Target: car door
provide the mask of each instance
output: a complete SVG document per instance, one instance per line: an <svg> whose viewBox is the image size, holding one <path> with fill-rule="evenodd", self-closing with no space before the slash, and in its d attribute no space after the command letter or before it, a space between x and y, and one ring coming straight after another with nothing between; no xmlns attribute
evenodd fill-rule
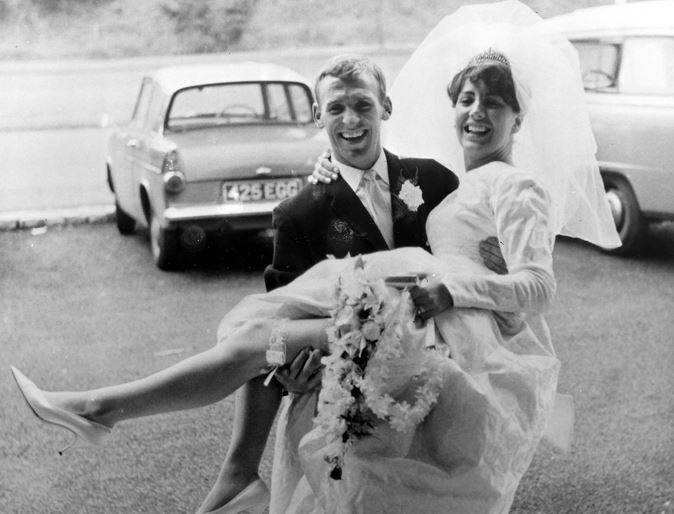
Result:
<svg viewBox="0 0 674 514"><path fill-rule="evenodd" d="M674 125L674 37L611 37L577 40L572 42L578 49L593 129L598 146L597 155L602 170L614 172L626 178L634 191L642 211L666 213L674 211L674 181L672 177L672 163L674 159L674 141L671 136Z"/></svg>
<svg viewBox="0 0 674 514"><path fill-rule="evenodd" d="M618 158L615 152L623 135L619 134L620 126L620 120L623 115L616 106L618 96L617 81L622 45L622 40L615 38L585 38L572 41L578 51L580 62L582 78L590 113L593 131L596 139L598 148L597 157L603 170L615 168ZM624 167L624 162L618 166Z"/></svg>
<svg viewBox="0 0 674 514"><path fill-rule="evenodd" d="M624 163L630 175L630 180L641 209L648 217L673 216L674 212L674 37L654 36L627 37L623 43L620 70L618 78L618 96L615 109L622 118L622 122L616 124L615 159Z"/></svg>
<svg viewBox="0 0 674 514"><path fill-rule="evenodd" d="M123 157L120 161L120 165L113 178L120 205L124 210L138 220L144 219L138 193L140 179L138 162L142 159L143 149L141 145L146 128L146 122L153 89L153 82L151 78L147 77L143 79L131 120L125 131L120 134L119 144L122 149Z"/></svg>
<svg viewBox="0 0 674 514"><path fill-rule="evenodd" d="M161 211L165 206L165 197L161 173L163 160L166 148L163 138L163 128L166 98L165 94L159 85L153 83L149 93L148 107L141 127L137 134L136 159L134 165L134 172L136 192L137 209L143 210L140 192L141 187L145 188L150 204L150 208L154 211Z"/></svg>

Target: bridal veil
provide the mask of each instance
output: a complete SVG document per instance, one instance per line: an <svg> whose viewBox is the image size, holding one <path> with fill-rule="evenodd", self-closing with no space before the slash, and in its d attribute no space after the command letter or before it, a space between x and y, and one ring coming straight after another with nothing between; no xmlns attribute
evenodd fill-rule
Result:
<svg viewBox="0 0 674 514"><path fill-rule="evenodd" d="M516 166L534 175L549 192L552 200L552 227L556 234L580 238L606 248L618 247L620 243L605 195L595 155L596 147L585 102L577 53L567 39L548 30L543 19L526 6L516 1L505 1L499 3L465 6L441 20L416 50L400 72L391 90L395 114L385 126L386 145L392 150L404 155L421 155L434 158L460 175L464 170L462 153L454 131L453 107L447 93L447 86L455 74L468 64L473 56L490 48L506 55L510 62L518 99L524 117L521 129L515 137L513 157Z"/></svg>

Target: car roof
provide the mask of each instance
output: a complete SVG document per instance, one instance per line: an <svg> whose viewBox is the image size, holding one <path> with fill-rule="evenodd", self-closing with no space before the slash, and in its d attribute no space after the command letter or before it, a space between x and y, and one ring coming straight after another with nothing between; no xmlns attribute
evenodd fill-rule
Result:
<svg viewBox="0 0 674 514"><path fill-rule="evenodd" d="M659 0L655 1L643 1L614 5L608 5L576 10L570 13L549 18L544 22L548 29L565 34L569 36L580 35L674 35L674 0Z"/></svg>
<svg viewBox="0 0 674 514"><path fill-rule="evenodd" d="M187 87L211 84L233 82L268 81L279 81L298 82L309 85L303 76L291 69L275 64L247 61L233 63L211 64L199 64L164 67L157 70L151 75L157 84L168 94Z"/></svg>

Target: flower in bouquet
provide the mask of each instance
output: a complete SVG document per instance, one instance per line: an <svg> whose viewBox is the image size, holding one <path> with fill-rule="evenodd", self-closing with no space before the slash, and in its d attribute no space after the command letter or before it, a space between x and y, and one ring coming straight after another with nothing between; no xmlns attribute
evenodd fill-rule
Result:
<svg viewBox="0 0 674 514"><path fill-rule="evenodd" d="M325 366L316 422L323 432L328 444L325 459L330 466L330 478L340 479L346 453L354 440L371 434L379 420L386 420L395 430L406 431L417 425L429 412L437 397L441 381L438 369L430 364L431 356L416 354L413 359L417 364L422 363L414 377L420 385L415 391L413 404L397 400L387 392L386 383L391 376L391 367L406 356L402 338L410 335L406 328L413 320L413 311L408 293L386 287L383 280L367 280L363 258L355 258L353 267L340 275L336 290L337 306L331 313L333 323L327 330L331 353L322 360Z"/></svg>

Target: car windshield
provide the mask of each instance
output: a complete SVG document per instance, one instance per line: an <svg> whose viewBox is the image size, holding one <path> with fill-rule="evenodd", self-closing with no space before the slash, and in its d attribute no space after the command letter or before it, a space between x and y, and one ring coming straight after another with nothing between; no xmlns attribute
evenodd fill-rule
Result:
<svg viewBox="0 0 674 514"><path fill-rule="evenodd" d="M266 82L262 83L229 83L189 88L178 91L174 96L166 121L166 127L170 130L185 130L235 124L287 124L310 123L312 119L311 110L312 99L308 88L302 84L282 82Z"/></svg>

